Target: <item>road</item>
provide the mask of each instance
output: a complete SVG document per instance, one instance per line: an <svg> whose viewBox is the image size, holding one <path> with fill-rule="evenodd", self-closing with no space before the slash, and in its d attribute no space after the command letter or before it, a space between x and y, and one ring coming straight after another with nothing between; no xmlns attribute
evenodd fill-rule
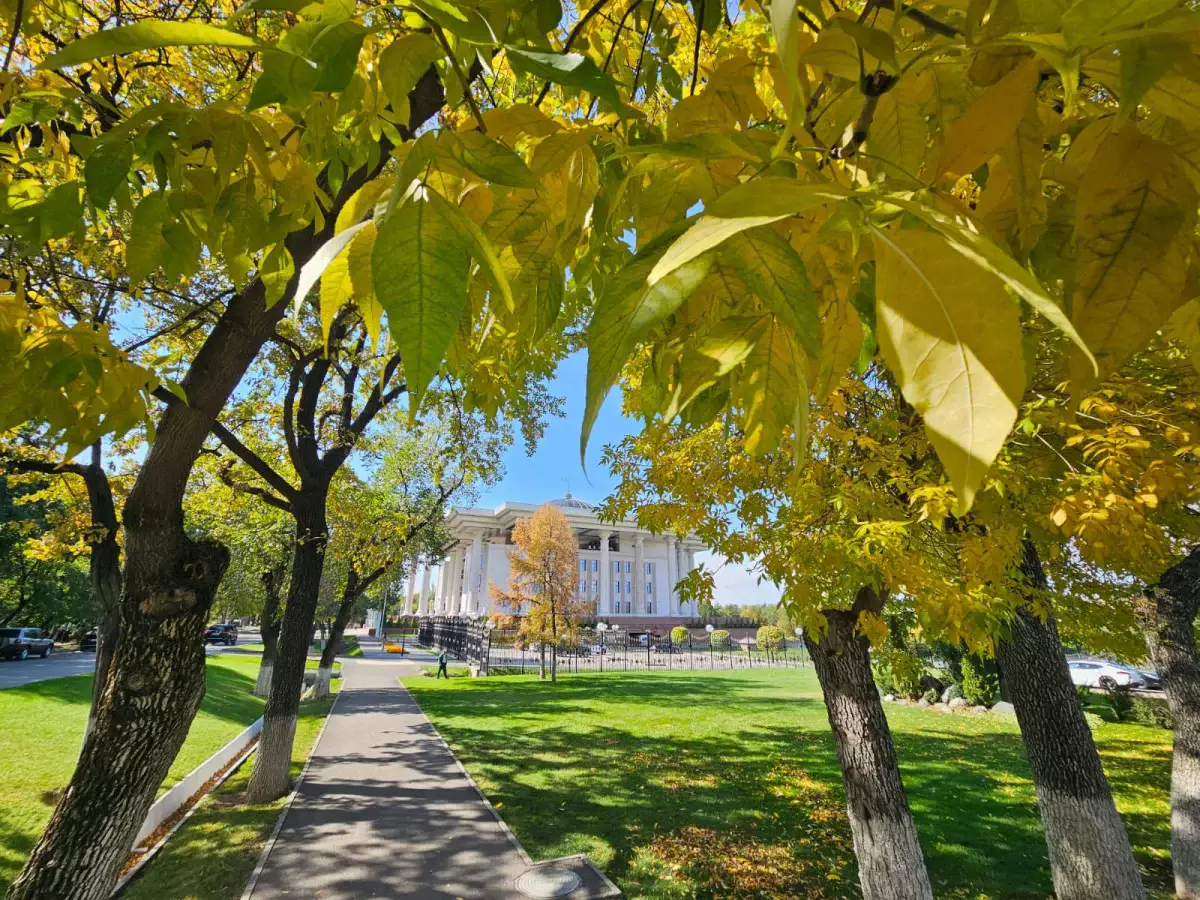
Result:
<svg viewBox="0 0 1200 900"><path fill-rule="evenodd" d="M53 653L46 659L32 657L23 661L13 660L0 661L0 689L10 688L39 681L76 675L93 673L95 665L95 652L66 651Z"/></svg>
<svg viewBox="0 0 1200 900"><path fill-rule="evenodd" d="M13 660L0 660L0 690L45 680L92 673L95 667L95 652L57 651L46 659L31 657L23 661ZM239 643L252 643L262 640L259 631L255 628L239 631ZM228 650L237 650L237 647L227 648L219 646L210 646L205 649L209 653L218 653Z"/></svg>

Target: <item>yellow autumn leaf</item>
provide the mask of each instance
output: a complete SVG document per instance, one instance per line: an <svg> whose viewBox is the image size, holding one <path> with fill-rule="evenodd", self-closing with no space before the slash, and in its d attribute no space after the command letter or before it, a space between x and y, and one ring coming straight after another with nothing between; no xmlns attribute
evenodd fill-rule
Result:
<svg viewBox="0 0 1200 900"><path fill-rule="evenodd" d="M904 396L924 418L927 432L958 496L956 515L961 515L971 508L977 490L1015 421L1025 381L1018 310L999 278L958 254L939 234L912 230L884 232L877 229L873 233L877 262L877 330L881 351L897 379Z"/></svg>
<svg viewBox="0 0 1200 900"><path fill-rule="evenodd" d="M1071 303L1071 320L1098 362L1098 379L1118 369L1135 350L1144 344L1189 297L1186 293L1188 235L1196 219L1196 193L1190 180L1179 170L1169 147L1147 137L1133 125L1108 134L1095 152L1081 180L1075 220L1076 274ZM1093 380L1077 359L1072 372L1074 379L1085 386Z"/></svg>
<svg viewBox="0 0 1200 900"><path fill-rule="evenodd" d="M1018 66L992 86L986 88L966 111L948 127L943 136L936 166L931 174L933 182L944 176L955 178L971 173L998 153L1015 134L1029 107L1029 101L1038 83L1040 63L1033 57Z"/></svg>

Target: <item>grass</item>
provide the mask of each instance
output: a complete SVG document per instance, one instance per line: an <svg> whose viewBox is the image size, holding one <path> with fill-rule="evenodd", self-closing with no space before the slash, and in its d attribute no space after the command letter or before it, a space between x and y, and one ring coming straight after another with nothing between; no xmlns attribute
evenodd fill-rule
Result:
<svg viewBox="0 0 1200 900"><path fill-rule="evenodd" d="M0 757L5 775L0 781L0 890L4 889L17 873L48 821L60 793L72 775L83 738L90 701L92 676L86 675L44 681L0 691L0 721L7 723L0 731ZM256 657L212 656L207 659L207 693L184 744L159 791L165 791L261 715L264 701L251 695L259 661Z"/></svg>
<svg viewBox="0 0 1200 900"><path fill-rule="evenodd" d="M268 804L243 805L244 795L253 767L250 759L199 806L191 817L124 892L123 897L132 900L156 900L167 897L177 900L233 900L241 896L286 798ZM333 703L328 700L301 703L293 748L292 777L297 778L314 746L322 724ZM332 689L336 692L339 683L335 681Z"/></svg>
<svg viewBox="0 0 1200 900"><path fill-rule="evenodd" d="M857 895L856 875L835 749L815 676L810 669L572 675L553 686L531 677L435 680L418 676L404 682L529 851L537 859L586 852L633 898L748 897L842 898ZM1014 717L953 715L888 705L888 714L910 803L937 898L1045 897L1052 893L1045 845L1023 746ZM1169 831L1170 732L1141 726L1108 724L1096 730L1096 740L1147 884L1157 896L1170 896Z"/></svg>

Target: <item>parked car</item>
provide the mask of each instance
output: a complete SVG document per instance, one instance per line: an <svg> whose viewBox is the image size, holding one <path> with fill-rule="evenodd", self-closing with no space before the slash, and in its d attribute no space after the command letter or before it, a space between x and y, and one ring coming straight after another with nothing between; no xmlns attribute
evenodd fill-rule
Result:
<svg viewBox="0 0 1200 900"><path fill-rule="evenodd" d="M0 628L0 657L23 660L32 654L45 658L49 656L53 650L54 642L50 637L44 636L42 630L35 628Z"/></svg>
<svg viewBox="0 0 1200 900"><path fill-rule="evenodd" d="M1161 690L1161 679L1156 671L1140 669L1133 669L1142 678L1143 682L1142 688L1145 690Z"/></svg>
<svg viewBox="0 0 1200 900"><path fill-rule="evenodd" d="M1077 685L1107 689L1119 686L1140 687L1144 686L1144 679L1139 671L1130 667L1126 667L1108 660L1097 659L1070 660L1069 667L1073 683Z"/></svg>
<svg viewBox="0 0 1200 900"><path fill-rule="evenodd" d="M238 630L236 625L228 623L220 623L209 626L204 633L204 644L223 644L227 646L237 645Z"/></svg>

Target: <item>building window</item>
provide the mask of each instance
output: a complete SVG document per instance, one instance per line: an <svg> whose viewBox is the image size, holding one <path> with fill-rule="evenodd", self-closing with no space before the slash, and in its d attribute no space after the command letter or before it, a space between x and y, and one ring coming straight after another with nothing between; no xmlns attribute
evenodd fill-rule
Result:
<svg viewBox="0 0 1200 900"><path fill-rule="evenodd" d="M654 610L652 601L647 601L647 613L653 614Z"/></svg>
<svg viewBox="0 0 1200 900"><path fill-rule="evenodd" d="M593 593L600 593L599 583L599 579L593 579Z"/></svg>
<svg viewBox="0 0 1200 900"><path fill-rule="evenodd" d="M620 595L621 591L621 583L622 582L619 581L615 582L615 593Z"/></svg>
<svg viewBox="0 0 1200 900"><path fill-rule="evenodd" d="M599 568L599 559L592 559L592 572L598 572Z"/></svg>
<svg viewBox="0 0 1200 900"><path fill-rule="evenodd" d="M652 564L646 561L645 566L645 574L648 575L652 573Z"/></svg>
<svg viewBox="0 0 1200 900"><path fill-rule="evenodd" d="M626 593L628 594L632 594L632 586L631 582L627 581L626 582Z"/></svg>
<svg viewBox="0 0 1200 900"><path fill-rule="evenodd" d="M653 582L647 582L645 586L647 595L651 595L653 592Z"/></svg>
<svg viewBox="0 0 1200 900"><path fill-rule="evenodd" d="M580 563L580 571L586 571L587 567L587 561L581 558Z"/></svg>
<svg viewBox="0 0 1200 900"><path fill-rule="evenodd" d="M627 561L625 563L625 572L630 574L631 570L631 562Z"/></svg>

